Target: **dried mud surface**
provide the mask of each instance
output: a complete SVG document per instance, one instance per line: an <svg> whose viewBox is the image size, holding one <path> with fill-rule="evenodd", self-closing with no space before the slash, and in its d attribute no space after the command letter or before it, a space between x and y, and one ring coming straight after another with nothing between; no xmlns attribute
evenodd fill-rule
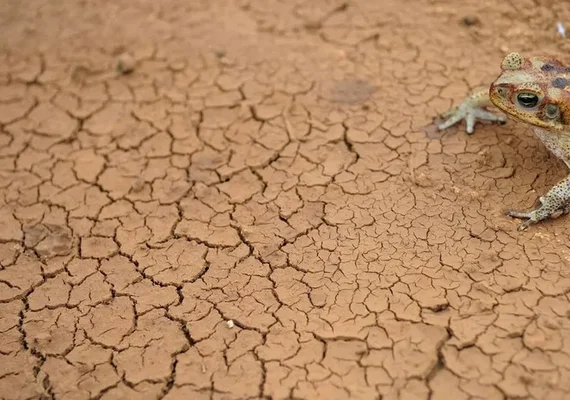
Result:
<svg viewBox="0 0 570 400"><path fill-rule="evenodd" d="M568 63L570 46L555 33L557 20L570 21L569 5L552 1L466 1L459 9L456 1L278 0L5 1L0 13L0 395L2 399L487 399L570 399L570 219L564 217L517 233L517 222L501 215L504 208L527 208L567 171L521 123L479 126L474 136L464 135L464 125L440 135L434 130L432 118L459 101L473 87L491 82L506 51L554 55Z"/></svg>

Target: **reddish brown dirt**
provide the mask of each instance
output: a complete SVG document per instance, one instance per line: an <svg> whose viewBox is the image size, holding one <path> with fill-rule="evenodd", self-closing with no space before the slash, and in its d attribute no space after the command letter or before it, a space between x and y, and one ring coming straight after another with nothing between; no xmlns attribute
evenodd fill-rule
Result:
<svg viewBox="0 0 570 400"><path fill-rule="evenodd" d="M528 55L555 55L568 63L570 45L556 34L556 21L570 21L570 6L561 1L469 1L391 0L252 0L76 1L6 0L0 11L0 392L2 399L434 399L570 399L570 216L517 232L517 222L501 215L505 207L526 208L567 172L521 123L479 126L475 136L465 136L462 126L439 135L431 119L460 100L472 88L496 77L503 54L514 49Z"/></svg>

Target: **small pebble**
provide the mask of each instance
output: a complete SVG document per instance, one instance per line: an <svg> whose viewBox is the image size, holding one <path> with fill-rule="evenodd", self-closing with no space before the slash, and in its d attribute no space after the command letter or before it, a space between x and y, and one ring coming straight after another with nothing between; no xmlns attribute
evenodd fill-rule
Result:
<svg viewBox="0 0 570 400"><path fill-rule="evenodd" d="M557 22L557 30L560 36L566 38L566 30L564 26L561 22Z"/></svg>
<svg viewBox="0 0 570 400"><path fill-rule="evenodd" d="M470 26L479 25L480 23L480 21L478 17L477 16L467 15L469 16L465 16L462 20L462 23L466 26Z"/></svg>
<svg viewBox="0 0 570 400"><path fill-rule="evenodd" d="M236 62L232 58L225 56L224 56L220 58L220 63L225 66L229 67L234 66Z"/></svg>
<svg viewBox="0 0 570 400"><path fill-rule="evenodd" d="M184 70L186 67L186 63L183 61L174 61L170 63L169 66L172 70L178 72Z"/></svg>
<svg viewBox="0 0 570 400"><path fill-rule="evenodd" d="M145 182L141 179L138 179L133 182L131 189L133 193L137 193L143 190Z"/></svg>
<svg viewBox="0 0 570 400"><path fill-rule="evenodd" d="M225 323L227 323L228 328L230 328L230 329L234 327L235 325L234 326L234 322L233 320L229 320Z"/></svg>
<svg viewBox="0 0 570 400"><path fill-rule="evenodd" d="M120 73L125 74L129 74L133 72L135 68L136 62L132 56L128 53L122 53L118 58L117 65L117 69Z"/></svg>

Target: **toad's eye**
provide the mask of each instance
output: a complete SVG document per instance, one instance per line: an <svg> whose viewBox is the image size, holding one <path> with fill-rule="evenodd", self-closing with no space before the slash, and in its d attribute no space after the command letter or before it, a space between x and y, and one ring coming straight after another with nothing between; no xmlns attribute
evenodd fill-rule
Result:
<svg viewBox="0 0 570 400"><path fill-rule="evenodd" d="M530 109L535 108L539 101L539 99L537 95L533 93L524 92L523 93L519 93L516 97L517 101L522 107Z"/></svg>

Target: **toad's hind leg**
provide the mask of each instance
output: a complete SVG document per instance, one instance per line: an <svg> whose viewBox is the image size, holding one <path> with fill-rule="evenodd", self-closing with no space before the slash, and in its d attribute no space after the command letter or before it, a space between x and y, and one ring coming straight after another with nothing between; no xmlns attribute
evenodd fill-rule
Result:
<svg viewBox="0 0 570 400"><path fill-rule="evenodd" d="M549 218L556 218L561 215L570 212L570 176L568 176L553 187L543 196L539 198L539 204L534 210L527 212L516 211L510 210L505 212L506 215L516 218L523 219L527 220L519 225L519 230L523 230L536 223Z"/></svg>

